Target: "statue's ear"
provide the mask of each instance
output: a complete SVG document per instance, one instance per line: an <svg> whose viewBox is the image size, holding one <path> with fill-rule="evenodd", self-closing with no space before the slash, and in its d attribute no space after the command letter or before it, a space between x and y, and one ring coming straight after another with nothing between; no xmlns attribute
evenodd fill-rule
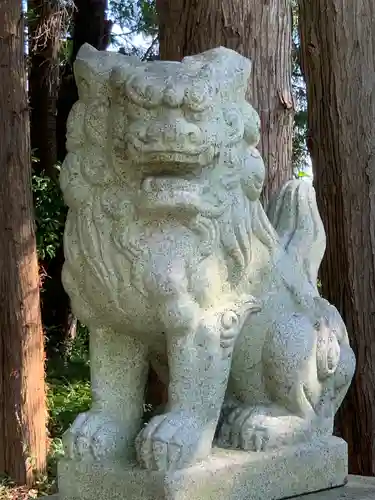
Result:
<svg viewBox="0 0 375 500"><path fill-rule="evenodd" d="M80 100L86 101L92 99L98 98L108 82L113 68L117 66L120 60L126 56L117 53L97 50L88 44L84 44L79 51L74 66L74 72Z"/></svg>
<svg viewBox="0 0 375 500"><path fill-rule="evenodd" d="M192 67L201 65L207 72L211 72L214 76L212 77L218 82L224 98L229 101L237 101L245 98L245 94L247 90L249 78L251 74L251 61L247 58L232 50L224 47L217 47L197 55L185 57L182 63Z"/></svg>
<svg viewBox="0 0 375 500"><path fill-rule="evenodd" d="M77 59L82 59L87 60L91 58L95 58L99 51L89 44L88 43L84 43L79 50L77 55Z"/></svg>
<svg viewBox="0 0 375 500"><path fill-rule="evenodd" d="M84 101L90 96L90 86L95 77L95 67L97 63L96 55L100 52L90 45L86 43L80 49L77 55L76 59L74 63L74 74L79 96L80 99Z"/></svg>

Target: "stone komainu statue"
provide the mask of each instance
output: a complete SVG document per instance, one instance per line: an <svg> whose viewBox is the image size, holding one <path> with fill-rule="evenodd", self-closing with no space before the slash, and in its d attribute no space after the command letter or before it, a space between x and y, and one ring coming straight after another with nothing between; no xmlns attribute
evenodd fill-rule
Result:
<svg viewBox="0 0 375 500"><path fill-rule="evenodd" d="M259 140L259 117L244 97L251 68L249 61L231 50L219 48L177 62L144 62L117 54L100 52L84 45L74 66L80 96L69 117L67 140L68 154L61 170L61 185L69 210L64 239L66 261L63 270L63 281L76 315L90 330L90 354L93 404L91 410L79 416L64 437L66 456L130 460L136 452L140 464L149 469L168 470L184 467L209 455L214 439L222 446L260 451L313 439L317 436L332 433L334 415L348 388L356 366L342 319L334 307L320 297L317 287L317 273L325 248L325 235L311 184L303 181L289 181L270 205L267 216L259 200L264 178L264 165L256 147ZM145 386L150 362L168 385L168 405L141 428Z"/></svg>

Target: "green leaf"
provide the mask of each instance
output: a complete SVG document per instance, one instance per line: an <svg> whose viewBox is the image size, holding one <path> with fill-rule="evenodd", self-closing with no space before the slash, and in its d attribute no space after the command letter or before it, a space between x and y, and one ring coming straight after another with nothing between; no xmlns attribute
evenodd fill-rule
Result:
<svg viewBox="0 0 375 500"><path fill-rule="evenodd" d="M303 171L298 171L297 176L298 174L299 179L300 178L310 177L310 175Z"/></svg>

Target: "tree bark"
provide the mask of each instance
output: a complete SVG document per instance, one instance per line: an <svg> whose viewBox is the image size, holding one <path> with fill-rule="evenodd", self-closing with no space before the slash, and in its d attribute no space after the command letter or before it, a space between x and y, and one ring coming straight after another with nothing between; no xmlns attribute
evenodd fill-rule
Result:
<svg viewBox="0 0 375 500"><path fill-rule="evenodd" d="M309 148L312 157L318 202L327 234L328 246L321 270L323 293L340 311L347 325L351 343L357 358L357 369L352 386L337 418L337 427L342 436L348 441L350 470L351 474L375 475L375 344L374 340L375 324L375 98L374 84L375 64L375 5L373 0L350 2L342 0L300 0L300 30L302 53L302 64L307 86L308 104Z"/></svg>
<svg viewBox="0 0 375 500"><path fill-rule="evenodd" d="M59 11L59 5L48 0L28 0L29 23L28 21L29 34L30 61L29 84L31 131L31 146L38 160L37 167L37 172L44 172L56 182L58 177L58 171L55 167L57 162L57 143L56 126L57 104L59 81L59 51L61 34L60 29L63 22L63 10Z"/></svg>
<svg viewBox="0 0 375 500"><path fill-rule="evenodd" d="M195 54L221 45L239 52L253 61L253 70L249 87L248 98L260 115L262 128L260 148L267 168L266 182L263 192L263 200L266 205L270 197L288 180L292 178L292 143L294 110L291 83L291 40L292 26L290 0L269 0L261 2L254 0L156 0L160 30L160 49L161 59L180 60L185 56Z"/></svg>
<svg viewBox="0 0 375 500"><path fill-rule="evenodd" d="M111 24L108 28L108 22L106 19L106 13L108 6L108 0L76 0L75 4L76 8L73 21L74 25L73 50L72 59L74 61L80 48L84 43L88 43L99 50L105 50L109 43L109 35Z"/></svg>
<svg viewBox="0 0 375 500"><path fill-rule="evenodd" d="M57 129L57 105L60 80L60 61L59 53L62 30L67 21L67 13L58 2L47 0L28 0L28 24L30 61L29 82L30 126L31 147L38 161L33 163L33 171L40 175L46 175L58 183L58 171L56 167L58 160ZM61 263L57 273L53 274L56 258L42 263L45 270L48 275L41 299L43 324L49 332L48 341L46 345L48 357L52 357L59 348L64 355L64 346L70 334L68 319L70 315L70 303L61 283ZM63 253L61 241L61 254Z"/></svg>
<svg viewBox="0 0 375 500"><path fill-rule="evenodd" d="M32 484L36 473L44 473L46 466L46 410L44 372L44 351L39 299L39 280L32 207L29 127L24 48L24 25L21 10L21 0L1 0L0 5L0 234L0 431L0 473L4 473L20 484Z"/></svg>

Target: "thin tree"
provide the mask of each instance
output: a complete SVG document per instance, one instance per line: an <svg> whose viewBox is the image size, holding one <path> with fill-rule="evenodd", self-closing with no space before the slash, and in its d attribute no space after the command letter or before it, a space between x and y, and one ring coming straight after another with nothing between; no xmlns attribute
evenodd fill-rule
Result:
<svg viewBox="0 0 375 500"><path fill-rule="evenodd" d="M33 220L29 134L29 117L27 100L24 43L24 25L20 0L1 0L0 5L0 216L0 444L0 473L8 475L19 484L32 484L36 474L46 471L46 408L44 374L44 351L39 299L39 278Z"/></svg>
<svg viewBox="0 0 375 500"><path fill-rule="evenodd" d="M59 2L47 0L28 0L28 24L30 61L29 86L31 132L31 145L38 162L34 167L40 173L44 173L57 182L58 172L56 168L57 160L57 135L56 126L57 102L59 85L60 43L66 29L71 12Z"/></svg>
<svg viewBox="0 0 375 500"><path fill-rule="evenodd" d="M266 205L272 194L278 191L281 186L292 177L293 104L291 82L291 47L292 27L291 6L289 0L270 0L266 2L255 0L209 0L198 2L191 0L156 0L160 31L160 49L161 59L180 60L185 56L201 52L221 45L232 49L250 58L253 62L253 70L249 88L248 98L260 115L262 128L260 148L267 168L267 175L263 196Z"/></svg>
<svg viewBox="0 0 375 500"><path fill-rule="evenodd" d="M308 143L312 159L318 202L327 234L328 246L321 270L323 293L339 309L347 325L351 342L357 357L357 369L354 381L337 419L338 430L348 442L350 473L375 476L375 336L375 85L375 3L371 0L347 2L343 0L300 0L300 29L303 69L307 85L309 138Z"/></svg>
<svg viewBox="0 0 375 500"><path fill-rule="evenodd" d="M72 58L74 61L80 48L84 43L88 43L99 50L104 50L108 47L110 29L112 25L106 18L106 14L108 7L108 0L76 0L75 4L76 6L73 21L74 25L73 48Z"/></svg>

